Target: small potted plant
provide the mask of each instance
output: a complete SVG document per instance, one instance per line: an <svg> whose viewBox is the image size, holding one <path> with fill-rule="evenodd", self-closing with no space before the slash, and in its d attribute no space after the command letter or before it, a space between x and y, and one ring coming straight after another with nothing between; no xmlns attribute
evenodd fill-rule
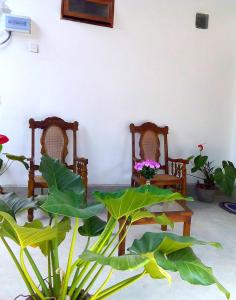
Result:
<svg viewBox="0 0 236 300"><path fill-rule="evenodd" d="M27 158L25 156L21 156L13 155L8 153L4 153L2 152L3 148L3 144L7 143L9 140L9 138L7 136L0 134L0 176L4 174L10 167L13 161L18 161L22 163L25 167L27 170L28 168L28 163L26 162ZM3 193L3 189L0 184L0 194L2 194ZM6 158L7 159L5 163L4 158Z"/></svg>
<svg viewBox="0 0 236 300"><path fill-rule="evenodd" d="M204 148L204 144L198 144L199 155L189 157L189 160L192 161L193 165L191 169L191 173L195 173L197 172L201 174L200 176L192 175L194 177L198 179L196 186L196 193L199 200L205 202L213 202L215 194L218 188L227 196L231 196L233 192L234 188L234 184L236 177L236 169L231 161L222 161L222 167L215 167L213 161L209 161L208 156L203 154Z"/></svg>
<svg viewBox="0 0 236 300"><path fill-rule="evenodd" d="M139 174L145 178L147 186L148 185L150 185L150 181L156 174L158 170L161 166L160 163L157 162L152 160L143 160L145 161L140 161L135 163L134 168Z"/></svg>

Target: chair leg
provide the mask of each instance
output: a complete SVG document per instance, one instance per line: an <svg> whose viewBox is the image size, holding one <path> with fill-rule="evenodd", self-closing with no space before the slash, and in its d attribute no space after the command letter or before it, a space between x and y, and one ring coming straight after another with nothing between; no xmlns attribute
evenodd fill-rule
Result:
<svg viewBox="0 0 236 300"><path fill-rule="evenodd" d="M33 182L29 180L28 185L28 195L29 199L30 197L34 198L34 186ZM31 222L33 221L34 217L34 210L35 209L32 208L28 209L28 221Z"/></svg>
<svg viewBox="0 0 236 300"><path fill-rule="evenodd" d="M183 236L190 236L191 228L191 216L185 223L184 221L183 230Z"/></svg>
<svg viewBox="0 0 236 300"><path fill-rule="evenodd" d="M135 183L133 179L131 177L131 187L135 187Z"/></svg>

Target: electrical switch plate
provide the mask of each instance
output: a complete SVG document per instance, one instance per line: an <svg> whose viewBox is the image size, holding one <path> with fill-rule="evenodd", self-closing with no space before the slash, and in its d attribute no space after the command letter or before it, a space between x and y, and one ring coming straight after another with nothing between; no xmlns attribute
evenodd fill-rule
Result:
<svg viewBox="0 0 236 300"><path fill-rule="evenodd" d="M39 53L39 44L34 42L30 42L29 44L29 48L30 52L35 53Z"/></svg>
<svg viewBox="0 0 236 300"><path fill-rule="evenodd" d="M196 15L196 20L195 24L196 28L201 29L208 29L209 17L209 15L208 14L198 13Z"/></svg>

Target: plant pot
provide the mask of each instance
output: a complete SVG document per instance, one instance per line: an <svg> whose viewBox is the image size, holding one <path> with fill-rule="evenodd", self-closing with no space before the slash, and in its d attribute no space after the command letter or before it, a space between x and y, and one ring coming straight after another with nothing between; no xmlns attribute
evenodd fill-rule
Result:
<svg viewBox="0 0 236 300"><path fill-rule="evenodd" d="M35 298L31 297L33 296L27 296L29 297L24 300L32 300L39 299L34 297ZM87 294L85 298L83 299L85 300L89 300L91 297L91 295ZM80 300L81 296L80 294L77 300ZM49 298L51 299L55 299L56 300L56 298Z"/></svg>
<svg viewBox="0 0 236 300"><path fill-rule="evenodd" d="M216 187L211 187L213 188L206 187L206 185L205 184L197 183L196 186L196 191L197 199L202 202L210 203L214 202L215 198L216 191L217 191Z"/></svg>

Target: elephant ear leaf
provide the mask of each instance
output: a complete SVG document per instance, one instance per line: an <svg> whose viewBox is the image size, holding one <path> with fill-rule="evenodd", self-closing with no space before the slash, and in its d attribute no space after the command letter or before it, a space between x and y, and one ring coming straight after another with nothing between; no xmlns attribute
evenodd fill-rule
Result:
<svg viewBox="0 0 236 300"><path fill-rule="evenodd" d="M16 214L22 211L30 208L34 208L36 205L36 203L35 203L29 199L21 198L20 198L14 193L7 193L9 194L1 195L0 198L0 210L9 214L14 218L16 217Z"/></svg>
<svg viewBox="0 0 236 300"><path fill-rule="evenodd" d="M116 270L124 271L129 270L135 270L144 266L150 261L150 258L143 256L130 254L116 257L107 257L101 254L98 254L94 252L89 251L85 251L80 257L83 261L90 262L96 262L100 264L105 266L109 266Z"/></svg>
<svg viewBox="0 0 236 300"><path fill-rule="evenodd" d="M53 226L52 229L53 230L56 232L56 238L57 236L56 242L57 240L57 246L58 246L63 242L65 238L67 233L70 231L71 227L71 222L70 218L64 217L59 223L58 221L57 227ZM29 228L33 228L42 229L43 227L43 225L40 220L35 220L33 221L25 224L24 227ZM42 253L46 256L48 255L49 245L48 240L47 240L38 244L39 247Z"/></svg>
<svg viewBox="0 0 236 300"><path fill-rule="evenodd" d="M50 191L53 189L57 189L61 191L71 191L78 195L80 195L84 198L85 190L84 185L82 180L80 176L74 173L65 166L58 161L48 156L44 155L42 157L39 170L42 174L42 175L47 182Z"/></svg>
<svg viewBox="0 0 236 300"><path fill-rule="evenodd" d="M145 265L145 269L148 274L149 274L151 278L156 279L162 279L166 278L171 285L172 279L169 273L163 268L159 265L155 258L153 253L148 253L146 256L150 258L150 261Z"/></svg>
<svg viewBox="0 0 236 300"><path fill-rule="evenodd" d="M85 236L92 237L99 236L103 231L104 230L107 223L96 216L95 216L83 221L83 226L79 227L78 232L79 230L80 235Z"/></svg>
<svg viewBox="0 0 236 300"><path fill-rule="evenodd" d="M0 226L0 236L10 238L19 245L20 245L22 249L27 247L28 246L34 247L38 247L41 242L52 240L56 238L57 234L57 230L50 228L52 227L38 228L26 228L28 227L18 225L14 219L7 213L3 212L0 212L0 217L2 220L2 222ZM39 226L39 222L37 225L35 222L35 226Z"/></svg>
<svg viewBox="0 0 236 300"><path fill-rule="evenodd" d="M133 223L142 219L146 218L155 220L156 222L157 223L161 225L169 225L173 230L174 226L174 223L167 217L165 213L162 214L157 216L153 213L147 210L137 210L139 211L135 211L130 217L131 219L131 223Z"/></svg>
<svg viewBox="0 0 236 300"><path fill-rule="evenodd" d="M227 299L230 299L230 294L218 281L213 274L212 269L204 265L198 257L196 256L191 248L187 247L187 248L175 251L170 254L165 256L161 253L155 253L155 257L158 264L164 269L174 271L178 271L182 279L192 284L197 285L201 285L206 286L216 284L220 291L224 293Z"/></svg>
<svg viewBox="0 0 236 300"><path fill-rule="evenodd" d="M119 192L101 192L97 191L92 194L99 202L103 203L111 215L117 220L124 216L128 217L136 211L145 207L163 202L173 201L182 199L189 200L191 199L185 198L179 193L174 193L167 189L162 189L152 185L148 186L143 186L136 188L130 188L118 191Z"/></svg>
<svg viewBox="0 0 236 300"><path fill-rule="evenodd" d="M158 250L166 254L169 254L178 250L196 245L210 245L217 248L219 248L222 246L218 243L212 242L206 242L198 240L192 237L184 236L179 236L173 233L156 233L148 232L143 235L141 239L134 241L132 245L128 250L133 253L140 254L153 253Z"/></svg>
<svg viewBox="0 0 236 300"><path fill-rule="evenodd" d="M48 196L46 200L41 207L44 210L50 213L64 216L81 218L82 219L88 219L96 215L101 212L104 208L102 204L93 204L89 206L85 207L83 205L83 200L80 195L77 194L72 191L65 191L63 192L57 189L53 189Z"/></svg>

